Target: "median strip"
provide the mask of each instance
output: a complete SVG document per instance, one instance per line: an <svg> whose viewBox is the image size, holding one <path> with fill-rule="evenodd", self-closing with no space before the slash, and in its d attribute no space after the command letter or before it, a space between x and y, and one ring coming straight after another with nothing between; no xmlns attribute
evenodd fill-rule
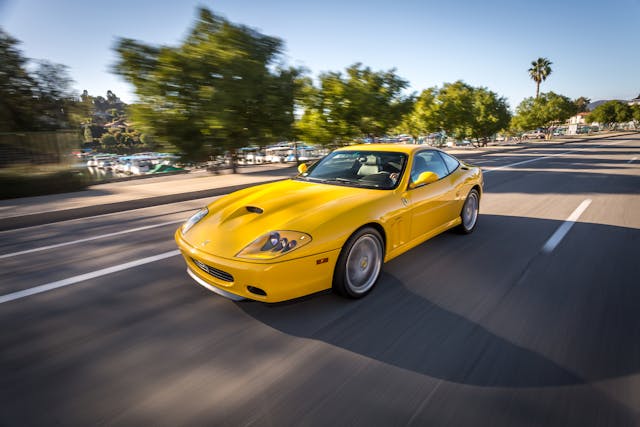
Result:
<svg viewBox="0 0 640 427"><path fill-rule="evenodd" d="M99 277L118 272L143 265L176 256L180 254L180 250L175 250L118 265L106 268L92 272L57 281L27 289L3 295L0 296L0 304L20 299L37 294L68 286Z"/></svg>

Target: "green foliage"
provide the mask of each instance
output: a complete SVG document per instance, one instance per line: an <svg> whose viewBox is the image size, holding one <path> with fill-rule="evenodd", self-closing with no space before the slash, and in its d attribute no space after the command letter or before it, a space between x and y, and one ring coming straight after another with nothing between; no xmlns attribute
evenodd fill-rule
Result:
<svg viewBox="0 0 640 427"><path fill-rule="evenodd" d="M17 48L18 42L0 28L0 131L8 131L27 130L33 127L34 113L31 107L35 82L26 69L27 60Z"/></svg>
<svg viewBox="0 0 640 427"><path fill-rule="evenodd" d="M23 57L21 52L17 49L18 41L0 29L0 131L28 131L55 130L75 127L79 124L71 113L76 102L71 91L71 81L66 66L45 61L38 61L35 69L31 73L27 71L28 59Z"/></svg>
<svg viewBox="0 0 640 427"><path fill-rule="evenodd" d="M470 128L470 136L477 140L481 138L489 138L504 129L508 128L511 118L511 114L508 103L504 97L500 97L495 93L486 88L480 87L473 90L473 118Z"/></svg>
<svg viewBox="0 0 640 427"><path fill-rule="evenodd" d="M511 118L508 105L505 99L483 87L473 87L461 81L451 83L445 83L441 89L431 88L423 91L416 102L412 112L406 116L399 130L409 133L414 136L429 134L441 130L458 139L473 138L477 140L490 137L499 131L507 127Z"/></svg>
<svg viewBox="0 0 640 427"><path fill-rule="evenodd" d="M576 107L576 111L577 113L586 112L588 111L588 105L591 103L591 99L581 96L573 101Z"/></svg>
<svg viewBox="0 0 640 427"><path fill-rule="evenodd" d="M141 131L153 133L159 140L170 143L191 158L204 157L207 152L219 147L230 149L252 144L262 145L292 136L294 101L301 70L287 67L281 64L282 41L243 26L234 24L202 8L197 21L182 44L176 47L163 46L155 47L129 39L119 39L116 49L119 59L114 70L134 85L140 102L130 108L133 119L139 123Z"/></svg>
<svg viewBox="0 0 640 427"><path fill-rule="evenodd" d="M101 144L106 147L113 147L117 145L118 141L115 136L110 133L106 133L102 135L101 140Z"/></svg>
<svg viewBox="0 0 640 427"><path fill-rule="evenodd" d="M640 122L640 104L636 104L631 106L631 111L632 119L636 124L637 125L637 122Z"/></svg>
<svg viewBox="0 0 640 427"><path fill-rule="evenodd" d="M511 125L516 130L524 131L547 126L559 122L564 122L576 113L577 109L575 103L565 96L556 94L551 92L541 94L536 98L531 97L523 100L516 109L516 115L513 117Z"/></svg>
<svg viewBox="0 0 640 427"><path fill-rule="evenodd" d="M631 121L634 117L634 112L628 104L624 102L613 100L602 104L595 108L585 119L589 122L595 122L611 127L616 123L622 123Z"/></svg>
<svg viewBox="0 0 640 427"><path fill-rule="evenodd" d="M320 84L319 88L315 88L308 82L304 85L302 103L305 112L297 126L300 135L307 141L324 145L346 143L363 136L377 137L382 136L400 123L403 117L411 110L413 103L413 96L406 96L401 92L408 87L408 82L395 74L395 70L374 71L357 63L347 68L344 75L339 72L322 73L319 78Z"/></svg>
<svg viewBox="0 0 640 427"><path fill-rule="evenodd" d="M549 59L540 57L536 60L531 62L531 66L528 70L529 74L531 78L536 84L536 99L539 95L539 87L542 82L550 75L552 71L551 67L552 63Z"/></svg>
<svg viewBox="0 0 640 427"><path fill-rule="evenodd" d="M298 134L306 141L322 145L343 144L349 142L358 136L359 132L353 120L354 114L350 112L350 106L351 100L347 99L346 84L340 73L334 72L320 74L319 78L320 88L313 87L309 81L303 86L301 102L305 111L297 125Z"/></svg>
<svg viewBox="0 0 640 427"><path fill-rule="evenodd" d="M471 125L474 120L474 99L473 88L461 81L457 81L453 83L445 83L438 93L438 108L442 129L446 130L447 134L452 136L457 139L463 139L471 136Z"/></svg>
<svg viewBox="0 0 640 427"><path fill-rule="evenodd" d="M417 99L411 112L405 116L402 122L397 129L399 133L406 133L412 135L415 139L421 135L426 135L441 130L441 123L439 111L436 102L436 98L438 94L438 89L434 87L423 90Z"/></svg>
<svg viewBox="0 0 640 427"><path fill-rule="evenodd" d="M344 82L344 86L347 120L357 129L360 134L370 136L383 136L392 128L399 124L403 116L409 112L413 105L413 96L403 96L402 91L408 87L408 82L395 74L395 70L381 71L374 71L357 63L346 69L346 73L348 77Z"/></svg>

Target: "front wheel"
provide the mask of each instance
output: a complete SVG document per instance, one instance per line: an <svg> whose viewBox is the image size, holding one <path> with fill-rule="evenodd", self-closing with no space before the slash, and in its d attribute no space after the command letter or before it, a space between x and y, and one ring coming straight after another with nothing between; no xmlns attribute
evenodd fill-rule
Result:
<svg viewBox="0 0 640 427"><path fill-rule="evenodd" d="M337 262L334 274L333 287L336 292L344 296L352 298L361 298L371 291L379 276L383 260L383 248L382 237L378 231L369 226L359 230L350 237L345 244Z"/></svg>
<svg viewBox="0 0 640 427"><path fill-rule="evenodd" d="M470 234L475 230L479 213L479 205L480 197L478 192L476 189L472 189L465 200L460 216L461 220L461 224L458 226L457 230L463 234Z"/></svg>

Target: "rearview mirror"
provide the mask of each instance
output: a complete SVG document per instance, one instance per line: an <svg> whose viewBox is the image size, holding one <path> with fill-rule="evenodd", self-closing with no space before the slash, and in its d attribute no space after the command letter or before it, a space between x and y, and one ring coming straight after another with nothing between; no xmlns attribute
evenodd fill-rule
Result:
<svg viewBox="0 0 640 427"><path fill-rule="evenodd" d="M307 172L308 168L306 164L305 163L301 163L298 167L298 172L301 174L303 174Z"/></svg>
<svg viewBox="0 0 640 427"><path fill-rule="evenodd" d="M428 171L422 173L418 176L417 180L409 184L409 188L411 189L419 187L436 181L439 179L438 175L433 172Z"/></svg>

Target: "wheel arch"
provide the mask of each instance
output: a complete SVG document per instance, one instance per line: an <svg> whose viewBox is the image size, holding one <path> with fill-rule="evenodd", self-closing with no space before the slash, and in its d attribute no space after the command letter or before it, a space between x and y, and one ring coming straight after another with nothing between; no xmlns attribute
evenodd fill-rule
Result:
<svg viewBox="0 0 640 427"><path fill-rule="evenodd" d="M384 228L381 224L374 221L370 221L353 230L353 231L346 239L340 250L337 261L334 267L333 275L332 288L339 294L351 298L360 298L369 293L375 284L382 268L384 261L386 250L386 242L387 240ZM345 268L341 261L347 252L345 252L348 248L354 245L349 246L349 243L356 235L366 229L371 229L375 230L382 240L380 246L382 252L380 255L380 265L376 274L376 280L372 283L368 289L361 294L355 294L347 288L344 282L344 278Z"/></svg>
<svg viewBox="0 0 640 427"><path fill-rule="evenodd" d="M478 193L481 199L482 195L482 189L480 185L479 184L475 184L471 189L471 190L475 189Z"/></svg>
<svg viewBox="0 0 640 427"><path fill-rule="evenodd" d="M378 232L382 238L383 260L387 251L386 250L387 236L384 227L380 224L376 222L370 222L365 224L364 224L352 232L347 238L347 240L353 235L359 231L363 229L368 227L373 228Z"/></svg>

